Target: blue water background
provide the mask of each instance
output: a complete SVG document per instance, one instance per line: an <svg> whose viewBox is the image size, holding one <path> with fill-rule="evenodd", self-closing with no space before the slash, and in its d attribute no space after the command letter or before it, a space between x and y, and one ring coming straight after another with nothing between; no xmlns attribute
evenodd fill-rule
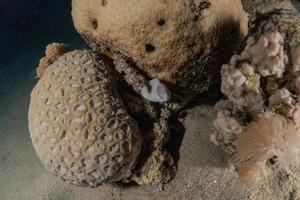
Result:
<svg viewBox="0 0 300 200"><path fill-rule="evenodd" d="M5 109L15 97L15 93L25 90L23 94L29 97L31 89L37 80L35 77L35 70L38 65L39 59L44 56L45 47L52 42L63 42L69 44L72 49L84 48L86 46L78 33L74 29L71 16L71 0L28 0L24 1L18 0L0 0L0 116L5 113Z"/></svg>

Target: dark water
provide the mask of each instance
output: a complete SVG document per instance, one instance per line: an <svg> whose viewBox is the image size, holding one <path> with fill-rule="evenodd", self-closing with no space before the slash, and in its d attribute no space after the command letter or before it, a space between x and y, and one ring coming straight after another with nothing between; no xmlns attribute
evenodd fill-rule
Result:
<svg viewBox="0 0 300 200"><path fill-rule="evenodd" d="M76 32L73 26L71 16L71 0L0 0L0 115L4 113L6 107L13 99L13 95L16 91L21 90L24 85L29 84L33 85L35 81L35 68L37 67L39 59L44 55L45 46L52 42L63 42L69 44L72 49L85 47L84 42Z"/></svg>

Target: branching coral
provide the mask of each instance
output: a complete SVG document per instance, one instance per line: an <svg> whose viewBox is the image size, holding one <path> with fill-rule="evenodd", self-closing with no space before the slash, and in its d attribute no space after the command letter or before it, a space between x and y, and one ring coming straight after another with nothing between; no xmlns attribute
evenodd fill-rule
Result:
<svg viewBox="0 0 300 200"><path fill-rule="evenodd" d="M222 76L222 81L221 90L236 106L240 108L247 107L252 109L257 110L261 108L263 103L263 98L261 93L259 89L260 79L260 75L254 72L254 67L246 62L242 63L239 63L239 58L236 56L231 59L230 64L222 66L221 74Z"/></svg>
<svg viewBox="0 0 300 200"><path fill-rule="evenodd" d="M300 134L298 130L300 123L300 108L299 93L300 85L299 72L300 48L298 44L294 48L286 46L288 40L285 33L272 29L253 36L249 36L248 40L240 54L234 55L228 64L223 65L221 70L222 82L221 89L228 99L226 100L227 106L216 105L217 113L217 119L213 122L216 132L212 134L211 138L213 142L223 147L227 153L228 152L236 158L235 163L241 180L247 184L252 185L269 173L273 167L288 167L295 164L299 164L300 144Z"/></svg>
<svg viewBox="0 0 300 200"><path fill-rule="evenodd" d="M267 97L270 105L276 105L281 103L285 103L290 105L295 102L288 89L292 87L293 91L299 87L298 79L295 79L295 82L293 86L278 85L281 83L276 79L280 79L289 81L291 75L284 75L288 68L289 64L288 56L284 48L284 40L282 34L276 31L270 31L261 35L257 41L252 36L247 40L247 44L241 54L233 56L229 64L223 65L221 70L222 80L221 90L228 98L232 102L236 108L253 112L256 112L263 109L267 102L266 99ZM297 60L300 55L297 54L297 48L293 51L294 69L297 64ZM261 85L262 80L266 86Z"/></svg>
<svg viewBox="0 0 300 200"><path fill-rule="evenodd" d="M260 77L273 76L278 77L282 77L286 69L286 65L288 61L288 58L283 48L283 36L278 32L271 32L264 33L257 41L252 37L248 38L247 45L240 55L234 55L229 64L223 65L221 70L222 80L222 91L238 108L249 108L252 110L258 110L262 109L264 101L262 92L260 88Z"/></svg>
<svg viewBox="0 0 300 200"><path fill-rule="evenodd" d="M253 185L264 176L268 174L269 170L275 165L278 167L289 167L289 165L295 165L300 164L300 132L293 123L289 122L282 116L272 114L261 117L251 123L238 137L236 141L236 153L235 157L238 162L238 169L239 175L242 181L247 184Z"/></svg>
<svg viewBox="0 0 300 200"><path fill-rule="evenodd" d="M256 43L253 38L249 37L247 45L241 55L241 59L251 60L254 66L256 66L257 70L262 77L274 75L281 78L285 70L285 66L288 62L288 58L284 50L284 40L282 35L278 32L274 31L270 31L262 35Z"/></svg>

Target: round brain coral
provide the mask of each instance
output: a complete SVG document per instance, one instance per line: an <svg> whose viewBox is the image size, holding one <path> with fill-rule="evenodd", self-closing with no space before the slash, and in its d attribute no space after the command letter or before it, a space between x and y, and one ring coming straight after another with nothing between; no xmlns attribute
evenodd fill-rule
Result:
<svg viewBox="0 0 300 200"><path fill-rule="evenodd" d="M80 185L96 186L103 183L117 181L127 177L131 172L141 148L141 144L142 140L136 122L128 114L121 99L118 95L114 87L116 83L114 79L114 75L109 62L99 56L88 51L74 51L65 54L59 58L45 70L44 74L35 87L32 92L28 118L29 118L29 129L34 147L39 157L48 170L64 180L73 184Z"/></svg>
<svg viewBox="0 0 300 200"><path fill-rule="evenodd" d="M72 0L72 14L75 27L79 33L83 36L93 49L103 51L108 50L128 56L139 69L152 79L158 79L171 85L192 89L201 92L206 91L211 84L219 80L216 76L215 70L219 70L220 64L210 64L219 60L228 59L232 52L235 45L242 37L246 35L248 30L247 25L248 20L246 14L243 10L240 0L183 0L179 1L169 0L154 0L150 1L130 0L119 1L117 0ZM226 45L226 52L222 49ZM175 93L179 91L174 89Z"/></svg>

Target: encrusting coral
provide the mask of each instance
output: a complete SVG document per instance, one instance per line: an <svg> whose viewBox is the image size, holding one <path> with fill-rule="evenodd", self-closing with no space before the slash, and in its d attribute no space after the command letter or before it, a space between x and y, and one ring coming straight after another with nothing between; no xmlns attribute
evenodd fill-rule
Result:
<svg viewBox="0 0 300 200"><path fill-rule="evenodd" d="M29 128L33 144L39 157L46 167L53 173L64 180L73 184L80 185L96 186L103 183L118 181L131 175L131 171L135 164L141 149L142 139L137 125L134 119L129 116L125 107L121 99L115 89L116 79L110 62L104 58L88 51L83 50L70 52L65 54L59 58L51 65L46 70L32 92L28 116L29 122ZM48 52L49 48L45 51Z"/></svg>
<svg viewBox="0 0 300 200"><path fill-rule="evenodd" d="M238 53L233 56L229 63L222 66L221 75L222 80L221 89L227 98L217 103L215 109L217 113L217 118L214 122L215 131L211 136L212 142L220 146L227 152L235 158L233 162L239 174L242 181L250 185L253 185L278 168L286 170L296 164L299 164L300 140L300 134L298 130L300 126L300 116L299 85L300 81L299 66L300 55L299 51L300 37L300 33L296 27L300 27L299 16L292 13L280 11L276 13L267 14L260 18L250 32L247 40L241 46Z"/></svg>

